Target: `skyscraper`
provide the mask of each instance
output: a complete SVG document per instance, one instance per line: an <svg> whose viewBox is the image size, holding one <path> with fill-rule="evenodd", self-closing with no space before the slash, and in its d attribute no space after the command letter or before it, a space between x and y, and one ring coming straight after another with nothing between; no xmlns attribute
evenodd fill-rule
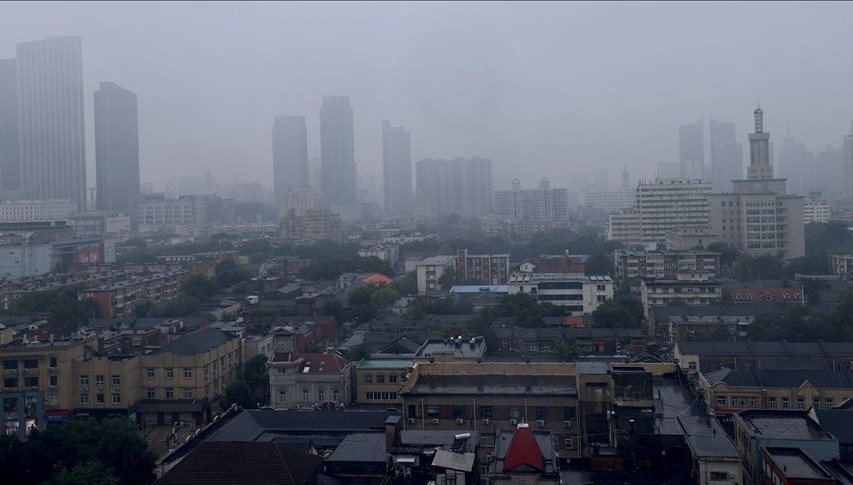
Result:
<svg viewBox="0 0 853 485"><path fill-rule="evenodd" d="M777 176L788 179L788 190L793 194L805 195L815 190L820 190L822 185L818 179L818 172L815 168L815 157L800 140L792 137L789 132L779 145L777 169Z"/></svg>
<svg viewBox="0 0 853 485"><path fill-rule="evenodd" d="M335 204L350 204L356 202L356 170L354 156L354 143L353 114L349 98L344 96L329 96L323 98L320 115L321 131L321 165L322 191L327 202Z"/></svg>
<svg viewBox="0 0 853 485"><path fill-rule="evenodd" d="M681 177L691 179L702 179L706 178L706 171L704 163L704 130L702 121L699 120L694 123L679 126L679 160L681 167Z"/></svg>
<svg viewBox="0 0 853 485"><path fill-rule="evenodd" d="M853 121L851 121L851 129L850 134L845 135L842 147L844 172L845 176L845 199L853 199Z"/></svg>
<svg viewBox="0 0 853 485"><path fill-rule="evenodd" d="M0 199L8 199L21 189L21 173L19 143L19 128L17 78L17 59L0 59Z"/></svg>
<svg viewBox="0 0 853 485"><path fill-rule="evenodd" d="M387 120L382 122L383 160L383 175L384 207L387 214L398 214L412 210L411 150L411 135L404 127L392 127Z"/></svg>
<svg viewBox="0 0 853 485"><path fill-rule="evenodd" d="M135 209L140 189L137 95L111 82L101 82L99 89L95 91L94 97L97 198L97 209L117 211L135 215Z"/></svg>
<svg viewBox="0 0 853 485"><path fill-rule="evenodd" d="M86 207L86 191L82 41L80 37L56 37L17 44L17 62L20 141L20 157L22 169L22 184L27 196L42 199L70 199L81 209Z"/></svg>
<svg viewBox="0 0 853 485"><path fill-rule="evenodd" d="M307 137L306 119L302 116L279 116L274 118L273 133L274 190L277 197L289 190L300 189L305 189L309 188Z"/></svg>
<svg viewBox="0 0 853 485"><path fill-rule="evenodd" d="M743 178L743 168L742 145L736 141L736 128L734 123L721 122L710 120L710 140L711 174L712 182L715 192L730 192L732 188L732 180Z"/></svg>
<svg viewBox="0 0 853 485"><path fill-rule="evenodd" d="M458 158L451 160L439 160L429 159L418 161L416 165L417 177L417 189L419 198L430 200L435 207L435 211L438 215L459 214L464 216L488 214L491 210L493 193L492 188L491 160L480 158Z"/></svg>

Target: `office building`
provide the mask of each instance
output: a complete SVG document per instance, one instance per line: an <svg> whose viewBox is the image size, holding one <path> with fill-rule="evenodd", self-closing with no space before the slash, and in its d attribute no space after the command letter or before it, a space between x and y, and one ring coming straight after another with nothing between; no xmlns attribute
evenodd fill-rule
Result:
<svg viewBox="0 0 853 485"><path fill-rule="evenodd" d="M845 195L845 199L853 199L853 121L851 121L850 134L845 135L842 146L843 165L845 178L844 178L846 190Z"/></svg>
<svg viewBox="0 0 853 485"><path fill-rule="evenodd" d="M640 182L637 187L635 207L611 215L608 227L608 239L621 241L628 245L663 243L668 232L677 231L705 231L708 223L709 211L707 196L713 188L709 181L697 179L657 179L652 182Z"/></svg>
<svg viewBox="0 0 853 485"><path fill-rule="evenodd" d="M704 126L702 121L699 120L694 123L679 126L679 161L681 169L680 177L690 179L703 179L707 178L704 153Z"/></svg>
<svg viewBox="0 0 853 485"><path fill-rule="evenodd" d="M132 214L140 191L139 168L139 154L137 98L135 94L111 82L102 82L94 95L95 115L95 130L97 193L97 206L99 210L117 211Z"/></svg>
<svg viewBox="0 0 853 485"><path fill-rule="evenodd" d="M340 216L326 209L309 209L304 211L304 215L284 215L280 221L279 236L284 240L299 244L308 244L323 240L328 240L341 243L343 235Z"/></svg>
<svg viewBox="0 0 853 485"><path fill-rule="evenodd" d="M354 144L353 111L351 107L349 98L344 96L330 96L323 98L320 115L321 131L320 135L322 192L327 202L334 204L351 204L356 202L356 168L354 154Z"/></svg>
<svg viewBox="0 0 853 485"><path fill-rule="evenodd" d="M321 195L313 190L305 188L287 189L286 191L276 194L276 199L279 217L280 218L293 215L298 216L303 216L306 211L323 209L325 206Z"/></svg>
<svg viewBox="0 0 853 485"><path fill-rule="evenodd" d="M21 172L19 142L18 86L17 59L0 59L0 198L10 198L19 192L21 188Z"/></svg>
<svg viewBox="0 0 853 485"><path fill-rule="evenodd" d="M19 108L20 154L23 188L28 197L44 199L70 199L81 208L86 207L86 180L83 76L82 65L82 39L78 37L54 37L17 44L18 104Z"/></svg>
<svg viewBox="0 0 853 485"><path fill-rule="evenodd" d="M803 204L803 224L816 223L827 223L830 219L830 208L828 202L819 199L819 198L805 197Z"/></svg>
<svg viewBox="0 0 853 485"><path fill-rule="evenodd" d="M720 276L721 267L720 254L715 252L690 250L680 251L669 250L665 251L644 251L616 250L614 255L616 275L617 279L643 279L647 278L660 279L677 279L712 278Z"/></svg>
<svg viewBox="0 0 853 485"><path fill-rule="evenodd" d="M479 255L469 254L467 249L459 249L457 252L456 271L456 281L467 284L504 285L509 278L510 264L510 254L486 255Z"/></svg>
<svg viewBox="0 0 853 485"><path fill-rule="evenodd" d="M537 189L522 189L521 184L517 179L513 180L511 190L500 190L494 192L494 213L501 218L512 222L541 223L554 225L567 223L568 217L568 190L564 188L551 188L548 178L544 178L540 181Z"/></svg>
<svg viewBox="0 0 853 485"><path fill-rule="evenodd" d="M274 192L279 204L284 193L291 191L305 191L309 188L308 170L307 131L305 118L301 116L279 116L274 119L272 134L273 138Z"/></svg>
<svg viewBox="0 0 853 485"><path fill-rule="evenodd" d="M428 159L418 161L416 165L417 177L417 191L421 201L431 201L435 206L433 211L439 215L456 214L465 216L489 214L492 209L492 179L491 160L480 158L457 158L452 160Z"/></svg>
<svg viewBox="0 0 853 485"><path fill-rule="evenodd" d="M759 107L754 111L755 121L755 132L750 134L750 163L747 180L733 180L733 193L707 195L710 208L709 233L718 234L720 240L737 249L753 256L769 254L778 255L788 260L804 256L805 252L803 215L804 211L803 197L786 194L786 179L773 178L773 172L770 160L769 134L763 130L763 111Z"/></svg>
<svg viewBox="0 0 853 485"><path fill-rule="evenodd" d="M805 195L812 191L817 190L820 185L815 168L815 155L809 151L801 141L793 137L789 134L781 141L778 151L777 175L788 180L787 189L791 194Z"/></svg>
<svg viewBox="0 0 853 485"><path fill-rule="evenodd" d="M387 214L397 214L409 212L413 209L411 143L411 134L402 127L392 127L388 121L382 121L383 162L383 174L384 208Z"/></svg>
<svg viewBox="0 0 853 485"><path fill-rule="evenodd" d="M729 192L733 189L730 181L743 178L743 167L742 144L738 143L735 136L736 129L735 124L710 120L710 127L711 178L715 192Z"/></svg>
<svg viewBox="0 0 853 485"><path fill-rule="evenodd" d="M540 303L548 303L562 307L573 316L587 315L595 311L601 303L613 298L613 280L608 276L579 276L575 274L549 273L527 273L511 275L508 284L508 294L527 294Z"/></svg>
<svg viewBox="0 0 853 485"><path fill-rule="evenodd" d="M77 210L76 204L69 200L0 200L0 222L7 223L62 221L67 221L71 213Z"/></svg>

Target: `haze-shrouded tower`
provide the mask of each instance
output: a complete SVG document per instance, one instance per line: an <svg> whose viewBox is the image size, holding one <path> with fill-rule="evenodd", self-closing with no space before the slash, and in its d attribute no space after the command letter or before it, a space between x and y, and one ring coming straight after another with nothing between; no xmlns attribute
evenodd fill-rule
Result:
<svg viewBox="0 0 853 485"><path fill-rule="evenodd" d="M18 192L21 188L21 172L19 146L19 124L17 82L17 59L0 59L0 199L5 199Z"/></svg>
<svg viewBox="0 0 853 485"><path fill-rule="evenodd" d="M754 111L755 127L755 132L749 134L750 148L750 164L748 170L748 180L763 179L773 179L773 171L770 162L770 157L769 144L770 134L763 131L763 110L758 106Z"/></svg>
<svg viewBox="0 0 853 485"><path fill-rule="evenodd" d="M111 82L101 82L99 88L94 94L97 197L97 209L102 210L118 211L133 215L140 189L137 97L134 93Z"/></svg>
<svg viewBox="0 0 853 485"><path fill-rule="evenodd" d="M706 178L704 160L704 123L700 120L693 123L679 126L679 152L680 174L681 178L692 179L702 179Z"/></svg>
<svg viewBox="0 0 853 485"><path fill-rule="evenodd" d="M392 127L388 121L382 121L383 158L383 172L384 206L386 212L395 214L410 211L412 207L411 137L404 127Z"/></svg>
<svg viewBox="0 0 853 485"><path fill-rule="evenodd" d="M356 202L356 170L354 156L354 144L353 111L351 107L349 98L345 96L330 96L323 98L320 115L321 133L321 166L322 192L327 202L335 204L350 204Z"/></svg>
<svg viewBox="0 0 853 485"><path fill-rule="evenodd" d="M22 171L22 185L27 196L42 199L68 199L76 203L79 209L86 209L85 141L82 54L82 41L80 37L56 37L17 44L17 62L20 141L20 156Z"/></svg>
<svg viewBox="0 0 853 485"><path fill-rule="evenodd" d="M732 180L743 178L743 164L742 145L736 141L736 127L734 123L722 122L710 120L710 147L711 177L715 192L730 192L732 188Z"/></svg>
<svg viewBox="0 0 853 485"><path fill-rule="evenodd" d="M273 135L274 189L277 196L289 190L298 189L305 189L309 188L308 165L307 132L305 116L279 116L274 118Z"/></svg>

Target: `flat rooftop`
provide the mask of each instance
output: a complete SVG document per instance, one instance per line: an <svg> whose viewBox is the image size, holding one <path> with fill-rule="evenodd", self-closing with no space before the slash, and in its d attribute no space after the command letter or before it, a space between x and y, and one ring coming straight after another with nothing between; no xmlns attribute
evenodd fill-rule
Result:
<svg viewBox="0 0 853 485"><path fill-rule="evenodd" d="M738 414L736 419L740 419L751 433L765 438L799 440L832 440L833 438L826 433L815 423L810 419L805 411L765 410L748 410Z"/></svg>
<svg viewBox="0 0 853 485"><path fill-rule="evenodd" d="M776 464L778 468L782 469L786 477L790 479L819 479L821 480L831 478L831 475L822 468L819 464L814 461L799 448L782 448L771 447L763 449L772 462Z"/></svg>
<svg viewBox="0 0 853 485"><path fill-rule="evenodd" d="M362 369L393 369L408 368L413 366L413 359L367 359L359 361L356 365L356 367Z"/></svg>

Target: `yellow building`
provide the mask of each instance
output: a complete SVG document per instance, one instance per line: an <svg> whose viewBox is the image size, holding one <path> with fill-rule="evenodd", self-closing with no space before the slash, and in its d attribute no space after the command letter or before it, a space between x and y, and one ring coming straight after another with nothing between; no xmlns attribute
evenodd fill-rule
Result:
<svg viewBox="0 0 853 485"><path fill-rule="evenodd" d="M413 367L413 359L364 359L355 364L355 401L364 405L381 405L381 407L395 407L400 405L402 401L399 395L403 380Z"/></svg>
<svg viewBox="0 0 853 485"><path fill-rule="evenodd" d="M790 410L827 409L853 397L853 374L828 370L812 369L808 370L786 369L759 369L752 371L736 371L726 368L715 371L699 374L700 387L709 409L713 408L716 414L734 414L747 409L769 409Z"/></svg>

